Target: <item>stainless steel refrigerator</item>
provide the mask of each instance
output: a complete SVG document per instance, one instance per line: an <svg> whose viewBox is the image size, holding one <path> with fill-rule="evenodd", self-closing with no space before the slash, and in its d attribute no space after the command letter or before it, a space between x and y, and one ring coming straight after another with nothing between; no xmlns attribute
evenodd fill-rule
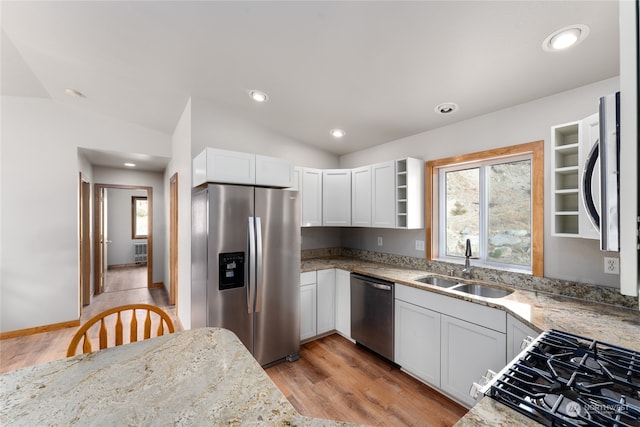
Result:
<svg viewBox="0 0 640 427"><path fill-rule="evenodd" d="M300 349L299 332L300 223L298 193L289 190L231 185L208 184L195 190L192 196L192 265L191 314L192 328L208 326L225 328L234 332L263 367L286 358L296 360Z"/></svg>

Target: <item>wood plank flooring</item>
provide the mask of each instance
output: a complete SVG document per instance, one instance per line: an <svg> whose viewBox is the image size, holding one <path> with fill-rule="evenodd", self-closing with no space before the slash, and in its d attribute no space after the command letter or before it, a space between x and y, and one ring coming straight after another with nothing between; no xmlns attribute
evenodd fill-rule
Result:
<svg viewBox="0 0 640 427"><path fill-rule="evenodd" d="M401 371L362 347L357 346L337 333L305 344L301 347L300 360L292 363L285 362L267 369L266 372L296 409L304 416L376 426L453 426L468 410Z"/></svg>

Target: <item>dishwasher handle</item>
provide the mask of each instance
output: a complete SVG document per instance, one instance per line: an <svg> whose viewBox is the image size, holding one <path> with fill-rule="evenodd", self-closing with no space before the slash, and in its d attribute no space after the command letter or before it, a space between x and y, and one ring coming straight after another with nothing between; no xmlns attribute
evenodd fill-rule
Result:
<svg viewBox="0 0 640 427"><path fill-rule="evenodd" d="M389 285L382 284L371 282L365 282L367 281L363 282L368 286L378 289L386 291L391 291L392 289L393 288Z"/></svg>

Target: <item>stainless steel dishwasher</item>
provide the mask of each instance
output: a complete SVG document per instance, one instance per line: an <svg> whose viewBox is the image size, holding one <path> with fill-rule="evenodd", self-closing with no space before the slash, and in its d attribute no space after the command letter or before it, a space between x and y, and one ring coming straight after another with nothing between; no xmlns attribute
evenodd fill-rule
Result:
<svg viewBox="0 0 640 427"><path fill-rule="evenodd" d="M352 272L350 281L351 293L351 337L358 343L391 361L394 359L394 283L358 274Z"/></svg>

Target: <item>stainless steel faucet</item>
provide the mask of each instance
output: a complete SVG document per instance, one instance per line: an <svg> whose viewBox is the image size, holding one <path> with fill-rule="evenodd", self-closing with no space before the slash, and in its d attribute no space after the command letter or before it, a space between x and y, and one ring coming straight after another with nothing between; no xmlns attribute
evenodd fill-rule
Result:
<svg viewBox="0 0 640 427"><path fill-rule="evenodd" d="M472 268L470 264L470 258L472 255L470 239L466 239L465 261L465 265L463 271L462 269L462 274L463 278L469 279L471 278L471 274Z"/></svg>

